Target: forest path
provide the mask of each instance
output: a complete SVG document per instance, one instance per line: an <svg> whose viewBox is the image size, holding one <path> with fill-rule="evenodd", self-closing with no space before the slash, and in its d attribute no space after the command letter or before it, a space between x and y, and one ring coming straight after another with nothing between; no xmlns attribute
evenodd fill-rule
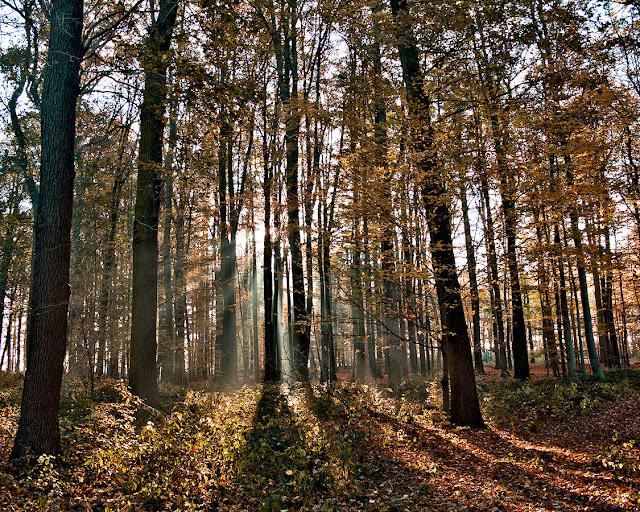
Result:
<svg viewBox="0 0 640 512"><path fill-rule="evenodd" d="M277 386L244 387L235 392L180 391L161 420L135 427L136 401L121 383L105 383L92 398L75 387L66 394L61 423L66 446L59 462L43 459L34 469L0 468L0 510L147 511L182 510L197 511L324 512L485 511L640 511L640 371L623 381L600 384L588 380L576 386L566 382L541 379L519 384L497 378L491 371L478 382L488 429L471 429L452 426L435 407L435 382L410 380L402 398L380 387L341 383L330 389ZM17 420L19 392L15 389L5 396L0 432L1 455L5 462Z"/></svg>
<svg viewBox="0 0 640 512"><path fill-rule="evenodd" d="M326 487L312 482L306 499L300 501L290 496L281 501L276 499L262 510L316 510L383 511L388 512L432 510L437 511L609 511L640 510L640 478L637 458L635 470L628 471L633 462L628 460L624 469L606 467L602 461L613 440L625 440L640 432L640 393L625 395L602 405L598 413L562 422L551 419L530 429L504 429L492 424L483 430L456 427L444 421L437 421L438 416L405 414L383 398L376 405L338 387L330 398L321 394L290 395L287 402L280 394L278 412L271 408L267 424L288 424L288 438L302 440L299 429L311 429L321 433L327 444L321 451L335 454L349 451L343 474ZM295 474L306 471L288 460ZM278 484L273 482L274 493L269 500L278 495ZM288 448L283 451L305 449L303 443L297 448ZM634 456L638 453L637 446L629 452Z"/></svg>

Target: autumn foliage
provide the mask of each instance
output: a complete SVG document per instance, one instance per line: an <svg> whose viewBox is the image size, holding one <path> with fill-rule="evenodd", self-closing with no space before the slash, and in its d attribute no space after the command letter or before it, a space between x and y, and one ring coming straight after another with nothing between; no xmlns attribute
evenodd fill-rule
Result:
<svg viewBox="0 0 640 512"><path fill-rule="evenodd" d="M269 385L230 392L191 388L186 391L165 388L163 411L150 411L118 381L104 381L92 395L78 383L67 383L63 393L61 418L64 450L58 458L42 456L30 467L23 460L3 467L0 473L0 509L5 510L263 510L378 510L633 510L640 506L639 426L640 370L609 372L607 384L590 379L580 383L543 379L520 383L500 379L491 372L478 383L488 430L452 427L440 412L435 382L411 379L401 396L382 388L345 383L331 388L288 388ZM5 464L16 426L20 382L3 374L1 397L2 417L0 447Z"/></svg>

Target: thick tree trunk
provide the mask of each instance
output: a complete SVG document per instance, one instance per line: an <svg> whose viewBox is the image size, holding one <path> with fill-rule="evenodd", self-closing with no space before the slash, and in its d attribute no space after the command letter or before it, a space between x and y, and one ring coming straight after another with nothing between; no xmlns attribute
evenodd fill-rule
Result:
<svg viewBox="0 0 640 512"><path fill-rule="evenodd" d="M416 40L407 18L408 10L405 0L391 0L392 11L396 20L399 38L398 47L408 99L408 110L417 132L413 139L414 148L421 157L417 164L419 172L419 183L431 238L430 243L437 287L442 297L443 317L443 329L446 334L446 347L451 385L451 421L456 424L484 428L477 392L470 345L455 262L451 228L451 218L447 203L447 195L436 153L433 130L430 119L430 98L426 95Z"/></svg>
<svg viewBox="0 0 640 512"><path fill-rule="evenodd" d="M157 18L150 28L142 64L145 70L145 86L140 119L140 136L133 240L131 340L129 382L132 392L153 406L159 405L157 381L157 340L156 336L158 264L158 224L162 182L161 177L166 87L166 71L169 63L168 52L178 7L178 0L160 0Z"/></svg>
<svg viewBox="0 0 640 512"><path fill-rule="evenodd" d="M83 0L55 0L51 6L49 50L45 67L41 109L41 158L40 189L37 208L40 213L37 217L34 233L35 242L34 259L31 277L32 289L29 312L31 322L27 340L27 368L24 384L19 424L10 459L56 453L60 450L59 406L64 357L66 352L69 295L70 241L75 171L74 160L76 105L79 92L79 76L82 54Z"/></svg>

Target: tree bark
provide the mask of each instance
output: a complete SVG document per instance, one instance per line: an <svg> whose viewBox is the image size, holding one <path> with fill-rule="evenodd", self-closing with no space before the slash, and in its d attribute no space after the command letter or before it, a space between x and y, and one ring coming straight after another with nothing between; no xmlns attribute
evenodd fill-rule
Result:
<svg viewBox="0 0 640 512"><path fill-rule="evenodd" d="M264 260L263 264L265 323L264 322L265 370L264 378L265 382L274 382L279 380L279 370L277 348L277 342L275 334L275 325L278 320L274 306L273 271L272 265L273 247L271 236L271 191L273 176L270 160L270 153L267 141L266 118L266 104L263 116L265 121L263 145L264 175L263 187L264 201L264 226L265 230L264 245Z"/></svg>
<svg viewBox="0 0 640 512"><path fill-rule="evenodd" d="M103 273L100 290L99 305L99 323L98 332L99 340L96 369L96 373L97 377L102 377L107 344L107 341L109 337L110 323L108 319L110 315L111 295L111 290L113 278L115 261L115 237L116 235L121 192L125 182L124 169L123 165L118 171L112 188L109 212L109 229L107 237L103 267Z"/></svg>
<svg viewBox="0 0 640 512"><path fill-rule="evenodd" d="M173 379L176 384L183 384L187 381L185 358L185 336L187 328L186 270L188 247L186 240L186 225L185 212L189 207L189 195L186 189L186 179L183 178L180 183L179 194L179 202L176 209L175 230L175 247L176 257L173 280L175 290L174 294L175 300L175 321L176 337L174 357L174 375Z"/></svg>
<svg viewBox="0 0 640 512"><path fill-rule="evenodd" d="M559 285L560 289L560 303L566 350L567 351L568 371L570 379L575 382L578 380L576 365L575 354L571 332L571 322L569 314L569 310L567 296L567 289L563 262L562 257L562 248L560 240L559 227L555 223L554 230L554 243L557 253L556 255L560 281Z"/></svg>
<svg viewBox="0 0 640 512"><path fill-rule="evenodd" d="M508 376L506 346L502 303L499 282L497 255L495 243L495 233L491 208L488 183L486 176L483 172L481 175L481 191L484 203L485 215L485 237L487 249L487 257L489 266L488 271L492 301L492 313L494 325L494 340L497 344L496 357L496 368L499 368L503 377Z"/></svg>
<svg viewBox="0 0 640 512"><path fill-rule="evenodd" d="M74 160L76 105L80 90L79 83L80 65L83 53L81 38L83 23L83 0L55 0L51 6L50 17L51 27L41 106L41 163L37 218L34 230L34 257L31 277L32 289L29 312L31 322L27 340L27 369L25 377L19 425L10 458L58 453L60 447L59 406L64 357L66 352L69 296L70 242L75 171Z"/></svg>
<svg viewBox="0 0 640 512"><path fill-rule="evenodd" d="M174 315L174 298L172 278L172 245L171 228L173 220L173 202L174 198L173 183L173 162L177 133L175 105L172 105L169 124L169 138L168 142L169 150L165 163L164 198L165 205L164 222L164 231L162 249L162 282L164 290L164 302L161 319L162 328L159 359L162 370L161 376L163 381L173 381L175 374L175 363L176 335Z"/></svg>
<svg viewBox="0 0 640 512"><path fill-rule="evenodd" d="M451 383L451 421L456 424L477 427L485 427L480 410L470 345L455 262L452 238L450 213L446 202L447 194L441 175L442 169L438 162L429 111L431 102L424 89L424 81L415 36L407 18L408 8L405 0L391 0L392 11L397 24L399 40L397 44L408 98L408 109L415 131L412 141L417 154L422 155L418 162L419 182L430 234L430 244L437 287L442 298L443 316L443 329L446 334L446 349Z"/></svg>
<svg viewBox="0 0 640 512"><path fill-rule="evenodd" d="M142 61L145 72L145 86L140 119L140 136L134 224L133 228L132 303L129 384L133 393L152 406L159 406L157 379L157 336L158 228L162 183L161 176L166 88L166 71L169 63L168 54L179 2L178 0L160 0L156 18L150 28Z"/></svg>

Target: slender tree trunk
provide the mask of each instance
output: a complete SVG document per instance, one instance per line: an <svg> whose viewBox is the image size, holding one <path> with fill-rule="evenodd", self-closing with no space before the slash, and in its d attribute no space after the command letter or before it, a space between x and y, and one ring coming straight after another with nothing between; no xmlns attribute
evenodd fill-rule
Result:
<svg viewBox="0 0 640 512"><path fill-rule="evenodd" d="M234 210L233 202L234 198L234 188L232 162L232 127L223 114L220 145L218 159L218 192L220 217L219 221L220 267L218 278L222 297L218 299L222 308L222 326L217 343L220 350L220 371L223 382L236 383L238 376L238 358L236 316L236 294L235 285L236 263L236 226L233 218Z"/></svg>
<svg viewBox="0 0 640 512"><path fill-rule="evenodd" d="M161 336L161 345L159 360L162 367L162 381L173 381L175 376L174 357L176 346L176 334L174 316L174 300L172 274L171 228L173 220L173 202L174 198L173 189L173 164L174 154L177 137L176 109L174 104L171 109L169 129L168 152L165 164L164 196L165 208L164 229L162 249L162 282L164 290L164 302L161 320L162 325Z"/></svg>
<svg viewBox="0 0 640 512"><path fill-rule="evenodd" d="M517 245L517 235L516 188L512 171L507 168L504 151L504 140L497 116L492 114L491 124L493 129L498 165L500 172L500 184L507 245L506 257L508 266L511 284L512 342L514 377L519 380L524 380L530 377L529 363L527 350L525 325L516 249Z"/></svg>
<svg viewBox="0 0 640 512"><path fill-rule="evenodd" d="M371 289L372 282L371 275L371 262L370 249L368 245L369 235L368 218L365 214L363 221L363 231L362 236L365 246L364 269L363 275L365 280L364 287L364 294L367 308L366 325L367 351L369 372L370 376L374 379L378 378L378 374L376 352L376 336L373 316L375 311Z"/></svg>
<svg viewBox="0 0 640 512"><path fill-rule="evenodd" d="M594 338L591 313L590 309L588 287L585 267L581 232L580 234L578 223L578 217L575 206L570 209L571 234L574 243L576 251L578 274L583 315L586 344L591 366L593 373L602 381L606 380L601 367ZM564 159L566 167L567 180L569 187L573 186L573 173L571 169L572 164L569 155L565 155Z"/></svg>
<svg viewBox="0 0 640 512"><path fill-rule="evenodd" d="M550 298L548 273L546 268L544 254L544 241L542 231L541 221L537 209L534 212L534 225L535 223L539 250L537 270L538 274L538 285L542 314L543 333L544 347L549 367L552 371L555 378L559 377L557 350L555 334L553 323L553 316Z"/></svg>
<svg viewBox="0 0 640 512"><path fill-rule="evenodd" d="M554 230L554 245L556 249L558 270L559 274L560 304L565 343L567 353L568 367L568 371L570 379L575 382L578 380L573 342L571 332L571 322L569 314L569 310L567 296L567 290L564 269L564 265L562 259L562 246L560 240L559 227L555 223Z"/></svg>
<svg viewBox="0 0 640 512"><path fill-rule="evenodd" d="M111 301L110 297L114 271L116 246L115 245L115 238L117 229L118 215L120 204L120 199L122 188L125 182L124 169L119 169L112 188L109 215L109 228L105 250L103 273L101 284L99 302L99 323L98 330L99 342L97 358L97 377L102 377L106 349L110 326L109 318Z"/></svg>
<svg viewBox="0 0 640 512"><path fill-rule="evenodd" d="M394 243L395 237L395 222L392 216L392 197L391 192L392 171L389 167L387 159L388 140L386 124L387 116L385 101L382 90L382 73L380 43L376 40L374 51L374 106L375 112L374 125L375 159L376 163L383 171L382 197L380 199L382 206L381 222L383 223L381 249L384 302L384 315L386 324L387 348L387 371L391 388L399 389L403 376L401 353L402 341L400 335L400 321L398 311L400 300L400 294L395 280L396 274Z"/></svg>
<svg viewBox="0 0 640 512"><path fill-rule="evenodd" d="M263 186L264 200L264 225L265 229L264 248L264 261L263 266L265 319L264 328L265 360L265 371L264 378L265 382L274 382L279 380L279 373L277 349L277 341L275 335L275 325L278 320L274 306L273 270L272 265L273 248L271 234L271 191L273 176L269 156L266 127L263 142L264 176ZM264 115L266 119L266 106Z"/></svg>
<svg viewBox="0 0 640 512"><path fill-rule="evenodd" d="M16 248L17 236L16 231L18 210L20 199L18 192L18 183L15 183L12 187L7 203L9 207L6 213L7 223L3 239L2 250L2 255L0 259L0 334L2 331L2 324L4 316L4 303L7 293L7 288L9 280L9 272Z"/></svg>
<svg viewBox="0 0 640 512"><path fill-rule="evenodd" d="M326 292L326 281L324 276L325 266L323 262L324 254L324 244L326 239L323 218L323 212L320 201L318 204L318 221L319 225L318 248L318 264L320 296L320 308L321 336L320 345L321 349L320 358L320 380L323 384L329 381L329 372L328 337L327 316L328 318Z"/></svg>
<svg viewBox="0 0 640 512"><path fill-rule="evenodd" d="M9 314L7 319L7 323L5 339L5 347L0 358L0 371L4 363L5 355L7 356L7 371L11 372L12 368L11 345L11 334L12 324L14 320L14 310L17 287L14 286L9 296ZM2 332L0 328L0 340Z"/></svg>
<svg viewBox="0 0 640 512"><path fill-rule="evenodd" d="M476 262L474 245L469 218L467 195L466 187L463 182L460 192L461 197L466 250L468 267L473 317L473 332L474 336L473 345L475 371L480 374L484 374L482 358L480 331L480 304L478 287L477 283Z"/></svg>
<svg viewBox="0 0 640 512"><path fill-rule="evenodd" d="M174 363L174 383L183 384L187 381L185 354L185 339L187 320L186 274L188 244L186 242L186 228L185 209L188 209L188 194L186 190L186 180L182 179L179 196L180 199L176 214L175 225L175 244L176 259L174 268L175 304L175 315L176 337ZM193 363L188 366L193 369Z"/></svg>
<svg viewBox="0 0 640 512"><path fill-rule="evenodd" d="M611 367L621 367L621 358L614 318L613 307L613 260L611 252L609 223L605 223L603 231L604 231L605 245L604 250L605 258L603 297L603 318L608 337L611 354Z"/></svg>
<svg viewBox="0 0 640 512"><path fill-rule="evenodd" d="M586 219L586 230L589 252L591 253L589 257L593 279L594 290L594 294L596 302L596 308L597 328L599 343L599 354L600 360L605 366L610 367L611 350L604 318L604 312L602 288L602 281L598 264L598 259L599 248L594 236L590 222Z"/></svg>
<svg viewBox="0 0 640 512"><path fill-rule="evenodd" d="M419 337L420 371L421 375L425 377L430 370L430 362L428 358L428 346L431 336L429 318L425 300L423 294L423 279L417 279L417 292L419 299L419 303L417 313L420 319L419 323L422 334ZM420 248L421 245L419 235L417 241L418 253L417 269L419 269L421 265L422 259Z"/></svg>
<svg viewBox="0 0 640 512"><path fill-rule="evenodd" d="M353 299L352 305L353 327L354 359L354 373L355 377L358 381L363 382L365 378L366 363L365 360L365 329L364 306L362 280L361 247L360 220L359 216L357 216L354 223L353 236L355 244L351 274L351 283ZM357 204L359 199L357 193L353 201Z"/></svg>
<svg viewBox="0 0 640 512"><path fill-rule="evenodd" d="M291 256L291 272L293 283L293 333L293 367L296 380L309 381L308 365L310 342L307 332L309 317L306 307L300 229L299 194L298 186L299 134L301 116L298 103L297 22L298 11L297 0L288 0L289 12L291 19L287 20L289 25L283 56L286 80L281 85L281 100L286 109L287 115L285 122L286 128L285 137L286 167L285 171L288 239Z"/></svg>
<svg viewBox="0 0 640 512"><path fill-rule="evenodd" d="M628 339L627 316L626 313L626 306L623 286L622 275L621 271L618 276L619 280L620 301L621 305L621 315L623 328L622 351L624 355L622 362L625 366L629 366L630 364L629 356Z"/></svg>
<svg viewBox="0 0 640 512"><path fill-rule="evenodd" d="M586 370L582 335L580 317L580 308L578 295L570 261L569 260L568 271L568 275L571 286L572 300L573 306L571 312L575 311L575 322L573 322L576 328L576 337L578 341L578 351L580 358L580 372L583 377L587 376ZM565 238L565 248L568 246ZM573 319L573 312L572 314L572 321Z"/></svg>
<svg viewBox="0 0 640 512"><path fill-rule="evenodd" d="M492 302L492 309L494 325L494 338L497 343L496 358L496 368L500 369L503 377L508 376L506 346L501 295L498 270L497 253L495 243L495 234L489 194L489 189L486 176L483 172L481 175L481 188L484 204L486 222L485 225L485 236L487 248L487 257L489 265L488 271L490 283Z"/></svg>
<svg viewBox="0 0 640 512"><path fill-rule="evenodd" d="M255 232L255 224L254 226L253 233L252 256L251 281L252 301L252 330L253 352L253 362L254 378L256 383L260 382L261 371L260 366L259 341L258 336L258 295L257 252Z"/></svg>
<svg viewBox="0 0 640 512"><path fill-rule="evenodd" d="M415 284L409 270L413 268L412 251L411 241L403 228L404 259L405 269L406 267L404 279L405 285L404 289L405 295L404 299L407 325L408 329L409 361L409 369L411 373L415 375L419 373L418 366L417 339L416 334L416 313Z"/></svg>

